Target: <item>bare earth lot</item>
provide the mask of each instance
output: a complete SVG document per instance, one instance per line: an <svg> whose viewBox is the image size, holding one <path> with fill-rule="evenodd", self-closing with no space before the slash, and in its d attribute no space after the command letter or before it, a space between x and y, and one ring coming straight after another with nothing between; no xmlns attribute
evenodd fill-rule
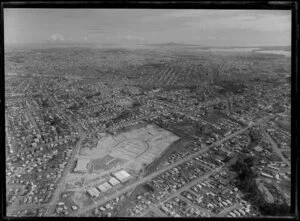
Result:
<svg viewBox="0 0 300 221"><path fill-rule="evenodd" d="M149 164L163 152L170 144L179 139L180 138L168 131L153 125L146 125L148 126L138 129L134 129L130 131L122 133L116 136L108 135L103 136L99 141L96 148L90 149L82 149L79 159L89 159L92 163L94 168L93 172L97 172L117 169L120 166L126 167L130 170L135 170L137 171L142 168L144 164Z"/></svg>
<svg viewBox="0 0 300 221"><path fill-rule="evenodd" d="M123 168L133 175L138 172L144 167L152 162L157 158L160 157L164 150L175 141L179 140L179 137L170 132L155 125L146 125L145 127L133 129L115 136L106 134L99 140L97 146L93 148L82 148L78 159L86 163L86 167L91 167L91 170L86 170L79 173L71 173L68 178L65 190L70 191L76 191L69 197L80 207L92 204L93 200L86 195L86 189L90 186L94 186L102 183L109 178L111 172L115 172L119 169ZM111 191L116 191L112 189Z"/></svg>

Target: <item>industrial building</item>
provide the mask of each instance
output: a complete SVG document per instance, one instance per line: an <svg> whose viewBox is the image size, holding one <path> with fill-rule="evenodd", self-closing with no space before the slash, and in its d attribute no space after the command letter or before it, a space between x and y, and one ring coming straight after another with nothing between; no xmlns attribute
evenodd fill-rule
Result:
<svg viewBox="0 0 300 221"><path fill-rule="evenodd" d="M127 172L125 170L121 170L117 172L112 175L121 182L123 183L130 179L131 177L131 175Z"/></svg>
<svg viewBox="0 0 300 221"><path fill-rule="evenodd" d="M95 187L92 187L87 190L88 195L90 195L92 197L98 197L100 193Z"/></svg>
<svg viewBox="0 0 300 221"><path fill-rule="evenodd" d="M121 185L121 183L116 179L117 178L111 177L108 182L110 184L115 187L117 187Z"/></svg>
<svg viewBox="0 0 300 221"><path fill-rule="evenodd" d="M74 170L74 172L85 172L87 171L87 167L86 167L90 160L84 159L78 159L76 166Z"/></svg>
<svg viewBox="0 0 300 221"><path fill-rule="evenodd" d="M108 190L112 188L112 186L108 183L106 182L97 186L97 189L102 192L106 192Z"/></svg>

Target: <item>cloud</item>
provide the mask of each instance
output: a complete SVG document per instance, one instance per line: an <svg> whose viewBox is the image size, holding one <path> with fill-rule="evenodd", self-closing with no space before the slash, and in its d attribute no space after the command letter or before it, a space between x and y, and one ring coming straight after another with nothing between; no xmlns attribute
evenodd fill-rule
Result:
<svg viewBox="0 0 300 221"><path fill-rule="evenodd" d="M53 33L50 37L50 40L55 41L64 41L64 39L65 39L63 35L56 33L54 35Z"/></svg>

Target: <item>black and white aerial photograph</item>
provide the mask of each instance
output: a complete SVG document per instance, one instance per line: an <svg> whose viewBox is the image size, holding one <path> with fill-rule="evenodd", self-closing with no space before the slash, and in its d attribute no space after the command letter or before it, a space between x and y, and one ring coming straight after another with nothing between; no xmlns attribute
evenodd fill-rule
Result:
<svg viewBox="0 0 300 221"><path fill-rule="evenodd" d="M271 9L113 8L14 8L3 8L5 102L4 106L5 124L5 205L7 217L214 217L224 218L287 217L292 215L291 133L292 11Z"/></svg>

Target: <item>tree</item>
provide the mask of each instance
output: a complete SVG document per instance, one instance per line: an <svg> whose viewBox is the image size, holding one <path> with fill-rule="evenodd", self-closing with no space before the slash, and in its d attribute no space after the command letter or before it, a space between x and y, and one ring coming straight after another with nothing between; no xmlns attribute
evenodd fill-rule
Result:
<svg viewBox="0 0 300 221"><path fill-rule="evenodd" d="M240 158L231 168L238 174L236 184L239 189L243 192L247 201L251 202L254 207L256 207L261 214L266 216L291 215L291 207L286 204L267 203L262 195L258 189L256 182L257 175L251 168L255 163L255 158L251 157L245 158Z"/></svg>

